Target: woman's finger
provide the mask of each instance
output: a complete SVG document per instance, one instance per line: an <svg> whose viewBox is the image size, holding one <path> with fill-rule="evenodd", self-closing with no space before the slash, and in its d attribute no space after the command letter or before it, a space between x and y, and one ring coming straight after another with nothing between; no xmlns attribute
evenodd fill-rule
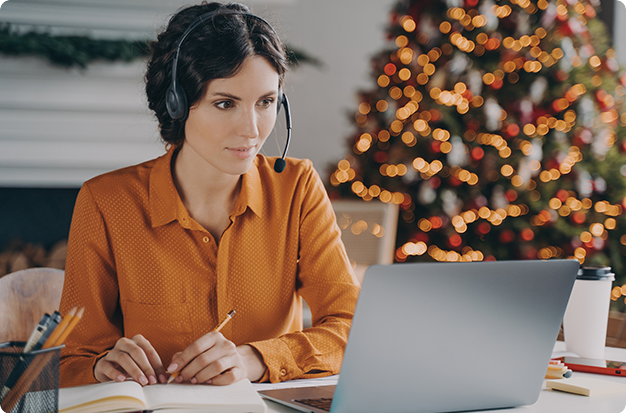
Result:
<svg viewBox="0 0 626 413"><path fill-rule="evenodd" d="M215 346L216 343L222 341L227 341L219 332L210 332L196 340L188 346L181 352L175 354L167 370L168 373L180 372L183 377L187 380L191 378L198 371L203 367L202 361L196 359Z"/></svg>
<svg viewBox="0 0 626 413"><path fill-rule="evenodd" d="M126 380L126 376L125 372L120 371L120 369L116 368L116 364L104 359L103 359L98 362L99 368L96 369L94 373L96 379L100 382L111 380L115 381L122 382Z"/></svg>
<svg viewBox="0 0 626 413"><path fill-rule="evenodd" d="M246 377L246 373L245 370L239 367L234 367L211 379L206 383L214 385L228 385L238 381Z"/></svg>
<svg viewBox="0 0 626 413"><path fill-rule="evenodd" d="M146 359L137 360L144 373L148 378L150 384L155 384L158 382L165 383L165 370L162 364L160 357L150 342L141 335L135 335L132 340L134 342L142 349Z"/></svg>

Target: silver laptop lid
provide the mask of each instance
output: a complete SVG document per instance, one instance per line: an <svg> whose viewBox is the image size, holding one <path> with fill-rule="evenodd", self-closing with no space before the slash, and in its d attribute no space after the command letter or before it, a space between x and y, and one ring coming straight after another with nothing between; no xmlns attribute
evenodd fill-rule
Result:
<svg viewBox="0 0 626 413"><path fill-rule="evenodd" d="M510 407L531 404L537 400L548 364L579 265L577 260L552 260L548 261L509 261L458 263L399 264L369 267L365 275L331 409L332 413L363 412L445 412Z"/></svg>

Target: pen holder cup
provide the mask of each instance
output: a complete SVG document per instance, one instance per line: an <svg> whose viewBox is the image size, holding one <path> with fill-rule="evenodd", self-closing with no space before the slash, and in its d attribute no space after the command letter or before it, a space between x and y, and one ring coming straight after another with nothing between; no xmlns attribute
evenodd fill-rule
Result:
<svg viewBox="0 0 626 413"><path fill-rule="evenodd" d="M0 406L5 413L58 413L59 375L60 353L63 346L23 353L25 342L8 342L0 344Z"/></svg>

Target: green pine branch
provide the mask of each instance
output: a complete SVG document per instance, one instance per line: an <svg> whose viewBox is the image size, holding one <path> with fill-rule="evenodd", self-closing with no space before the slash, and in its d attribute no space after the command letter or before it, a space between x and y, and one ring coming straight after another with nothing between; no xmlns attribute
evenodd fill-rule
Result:
<svg viewBox="0 0 626 413"><path fill-rule="evenodd" d="M130 41L126 40L109 40L95 39L85 36L53 36L47 33L31 32L24 34L14 33L9 26L0 27L0 54L8 56L36 56L47 60L54 65L67 68L77 67L85 68L91 63L96 60L129 62L146 57L150 55L149 40ZM289 65L294 68L304 64L308 64L319 67L323 66L322 62L318 59L301 50L295 49L287 46L287 57Z"/></svg>

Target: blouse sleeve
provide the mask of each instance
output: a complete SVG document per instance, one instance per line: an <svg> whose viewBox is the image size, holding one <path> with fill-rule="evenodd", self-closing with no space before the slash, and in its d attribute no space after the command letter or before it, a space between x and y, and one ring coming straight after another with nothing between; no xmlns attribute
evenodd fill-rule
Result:
<svg viewBox="0 0 626 413"><path fill-rule="evenodd" d="M65 279L60 308L63 315L75 306L86 306L85 312L80 322L68 337L61 355L60 380L61 387L65 387L92 383L96 382L93 371L96 361L115 345L116 341L122 336L122 320L118 300L118 286L113 255L109 245L107 231L100 211L89 189L86 183L79 192L75 206L69 235Z"/></svg>
<svg viewBox="0 0 626 413"><path fill-rule="evenodd" d="M300 225L298 279L301 285L298 291L312 310L312 327L299 332L290 333L274 339L251 343L261 354L267 367L266 373L261 381L277 382L294 379L320 377L339 373L357 299L360 288L354 274L341 239L341 234L331 204L321 180L312 166L305 183L304 194L300 212Z"/></svg>

